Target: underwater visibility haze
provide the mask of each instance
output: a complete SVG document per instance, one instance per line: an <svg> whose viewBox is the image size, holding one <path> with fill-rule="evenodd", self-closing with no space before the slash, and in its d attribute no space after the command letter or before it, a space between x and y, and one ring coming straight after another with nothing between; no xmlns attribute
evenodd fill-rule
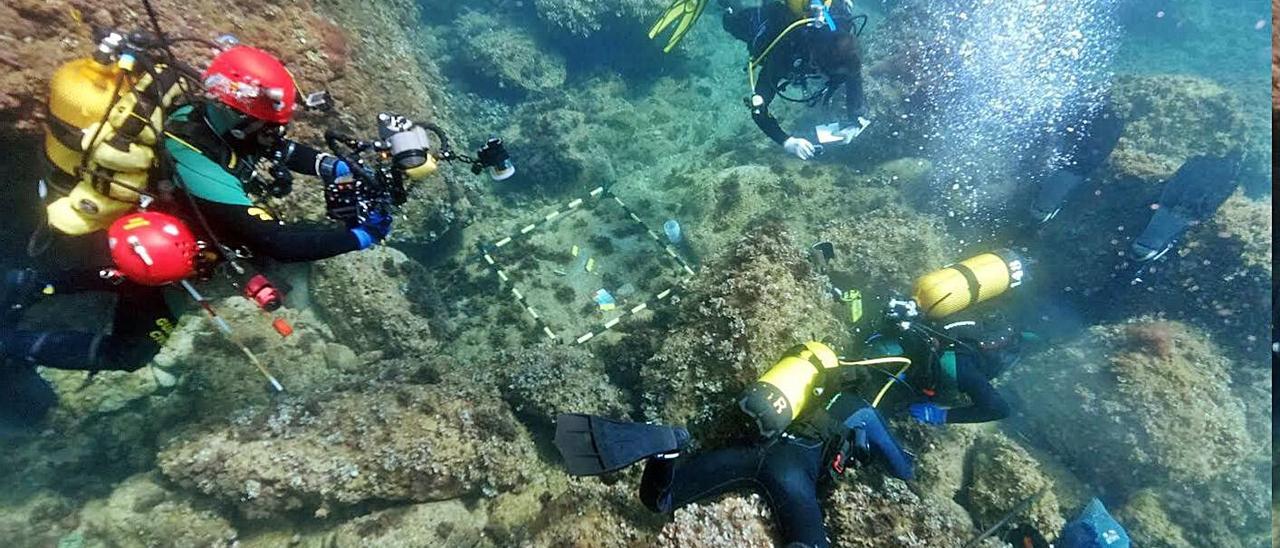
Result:
<svg viewBox="0 0 1280 548"><path fill-rule="evenodd" d="M7 0L0 7L0 145L5 160L0 268L0 547L1036 547L1274 547L1272 360L1277 352L1272 272L1272 123L1277 117L1274 9L1257 0L287 0Z"/></svg>

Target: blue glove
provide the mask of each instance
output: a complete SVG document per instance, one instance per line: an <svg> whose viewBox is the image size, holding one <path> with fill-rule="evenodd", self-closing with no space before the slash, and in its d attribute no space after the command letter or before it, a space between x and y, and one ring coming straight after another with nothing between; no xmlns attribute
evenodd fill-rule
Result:
<svg viewBox="0 0 1280 548"><path fill-rule="evenodd" d="M946 420L947 410L938 406L931 402L923 402L909 405L909 413L919 422L923 424L938 425L945 424Z"/></svg>
<svg viewBox="0 0 1280 548"><path fill-rule="evenodd" d="M320 160L317 169L317 173L323 182L330 184L340 180L349 180L352 176L351 168L347 162L334 156L328 155L324 155Z"/></svg>
<svg viewBox="0 0 1280 548"><path fill-rule="evenodd" d="M362 250L370 247L375 243L380 242L387 237L391 229L393 218L391 215L376 211L371 211L364 222L357 226L351 229L352 234L356 237L359 242L358 249Z"/></svg>

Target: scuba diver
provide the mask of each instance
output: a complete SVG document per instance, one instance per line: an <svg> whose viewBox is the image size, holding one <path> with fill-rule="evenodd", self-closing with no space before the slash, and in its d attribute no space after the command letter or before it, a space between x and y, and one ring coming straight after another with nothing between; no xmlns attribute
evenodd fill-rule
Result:
<svg viewBox="0 0 1280 548"><path fill-rule="evenodd" d="M1014 327L1015 323L1002 314L988 312L975 319L957 320L955 315L1019 287L1030 280L1026 273L1027 261L1013 250L1003 249L992 252L983 253L924 275L915 281L910 297L895 295L889 299L880 326L862 342L865 357L905 356L911 363L891 376L875 396L873 404L890 412L905 410L918 422L933 425L956 423L979 423L1005 419L1010 413L1010 404L991 386L991 380L1018 361L1024 341L1034 336ZM946 408L942 404L955 400L960 394L969 397L968 406ZM896 386L907 390L892 390Z"/></svg>
<svg viewBox="0 0 1280 548"><path fill-rule="evenodd" d="M754 122L769 138L800 159L808 160L821 153L823 144L837 143L848 144L869 125L862 76L862 63L855 18L850 0L787 0L783 2L766 0L762 6L753 8L725 7L722 23L725 30L747 45L749 55L748 72L752 96L747 100ZM813 132L792 134L785 131L769 111L770 105L777 96L812 107L829 104L842 86L845 92L844 112L841 119L816 127Z"/></svg>
<svg viewBox="0 0 1280 548"><path fill-rule="evenodd" d="M340 159L284 138L284 132L296 109L298 93L294 80L279 60L262 50L237 45L219 53L200 77L207 95L178 104L188 93L180 70L151 62L143 47L132 49L139 38L112 33L104 36L94 57L70 61L52 78L46 155L53 168L41 186L70 189L46 206L46 240L79 248L83 255L80 268L58 271L17 270L6 274L0 308L0 422L19 427L37 424L57 402L53 391L34 366L90 371L140 369L160 350L177 321L165 301L164 285L196 275L197 263L207 270L214 263L248 257L281 261L312 261L366 248L388 236L392 216L377 211L350 227L312 228L281 224L248 198L259 158L269 157L291 170L319 177L329 185L352 177L352 167ZM24 311L42 296L100 290L119 296L110 333L64 330L29 330L18 327ZM81 104L102 106L102 114L87 115ZM197 243L197 237L218 242L216 250ZM198 226L205 233L196 235L188 226ZM122 257L135 267L126 270ZM139 206L150 210L129 214Z"/></svg>
<svg viewBox="0 0 1280 548"><path fill-rule="evenodd" d="M751 490L761 494L777 518L783 540L790 547L830 547L818 495L854 461L881 460L893 475L904 480L913 478L913 457L900 448L877 411L854 393L842 371L850 370L829 347L814 341L791 348L781 360L740 398L739 407L756 421L761 439L756 442L685 455L692 439L684 428L659 425L622 422L592 415L568 414L558 416L555 441L571 476L600 475L621 469L640 460L646 461L639 492L642 502L654 512L668 513L691 503L732 491Z"/></svg>
<svg viewBox="0 0 1280 548"><path fill-rule="evenodd" d="M908 393L888 391L889 399L885 409L905 409L918 422L931 425L959 423L979 423L1002 420L1010 414L1010 405L991 384L991 380L1017 362L1021 335L997 315L985 322L974 320L953 321L934 327L922 318L917 303L909 298L890 298L884 319L884 326L864 341L866 356L903 356L924 367L913 367L888 382L877 398L884 397L890 386L902 386L911 389ZM968 397L970 403L962 407L945 408L938 403L954 400L960 393Z"/></svg>
<svg viewBox="0 0 1280 548"><path fill-rule="evenodd" d="M350 227L304 227L280 223L250 197L250 191L263 191L255 173L260 159L269 159L286 170L273 173L273 187L264 190L276 196L287 194L291 187L288 172L317 176L327 185L353 180L352 166L342 159L284 137L296 106L297 86L283 64L267 52L246 46L234 46L215 57L201 78L209 99L178 107L167 120L165 146L173 161L173 168L181 190L191 197L192 216L200 215L205 229L236 246L243 246L251 256L268 257L279 262L309 262L367 248L384 239L390 231L393 217L387 212L374 210L365 221Z"/></svg>

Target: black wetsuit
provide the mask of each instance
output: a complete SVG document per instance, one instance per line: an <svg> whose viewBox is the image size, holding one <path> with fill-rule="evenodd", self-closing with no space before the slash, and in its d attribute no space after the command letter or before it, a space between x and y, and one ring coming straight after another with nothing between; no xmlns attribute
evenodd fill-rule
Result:
<svg viewBox="0 0 1280 548"><path fill-rule="evenodd" d="M205 114L208 105L197 105L190 111L181 111L172 116L167 126L171 137L168 143L183 143L171 147L178 177L194 199L209 226L224 245L242 246L253 255L281 262L306 262L328 258L360 249L360 241L347 227L332 225L324 226L286 225L272 218L248 196L255 166L262 157L276 158L288 171L313 176L318 175L321 152L310 146L282 138L267 148L250 139L236 139L227 132L218 133ZM202 232L205 227L196 224L188 200L178 199L176 204L180 209L179 216L192 220L192 228ZM221 170L212 177L206 175L215 168Z"/></svg>
<svg viewBox="0 0 1280 548"><path fill-rule="evenodd" d="M831 396L816 402L779 437L760 444L728 447L674 459L655 457L647 461L640 489L641 500L653 511L666 513L694 502L732 491L750 490L762 494L776 517L784 540L790 545L830 547L818 495L820 486L836 472L842 472L848 458L865 458L874 454L882 456L895 477L912 479L912 458L901 450L874 409L851 392L829 389Z"/></svg>
<svg viewBox="0 0 1280 548"><path fill-rule="evenodd" d="M819 72L828 78L828 86L821 99L827 101L843 86L845 90L846 119L842 121L841 127L850 125L866 113L860 54L857 37L852 31L852 22L848 18L836 17L837 31L804 27L793 30L778 43L764 60L753 92L763 100L763 104L752 108L752 117L760 129L776 143L782 144L791 136L769 112L769 106L778 94L778 84L791 80L800 72ZM736 38L745 42L752 57L759 56L796 18L783 3L772 2L762 7L738 10L725 15L722 22L724 29Z"/></svg>

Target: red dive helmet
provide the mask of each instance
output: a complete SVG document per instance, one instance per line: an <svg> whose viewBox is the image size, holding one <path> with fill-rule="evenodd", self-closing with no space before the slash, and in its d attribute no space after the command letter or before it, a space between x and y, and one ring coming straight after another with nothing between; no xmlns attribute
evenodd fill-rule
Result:
<svg viewBox="0 0 1280 548"><path fill-rule="evenodd" d="M202 82L207 92L229 107L257 119L282 125L290 121L296 107L297 89L295 81L279 59L262 50L238 44L216 55L202 76Z"/></svg>
<svg viewBox="0 0 1280 548"><path fill-rule="evenodd" d="M182 280L195 274L196 259L199 252L197 241L191 230L178 218L163 213L142 211L124 216L115 221L108 229L108 241L111 255L116 267L126 279L142 285L158 286Z"/></svg>

